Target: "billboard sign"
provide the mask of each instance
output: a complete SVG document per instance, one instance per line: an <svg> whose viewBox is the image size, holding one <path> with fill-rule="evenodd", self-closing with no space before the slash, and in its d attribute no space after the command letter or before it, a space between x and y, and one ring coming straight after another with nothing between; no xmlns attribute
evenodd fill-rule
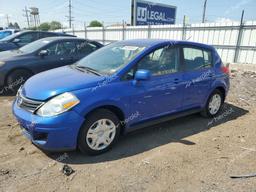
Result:
<svg viewBox="0 0 256 192"><path fill-rule="evenodd" d="M174 6L146 1L142 0L132 0L132 24L135 25L160 25L171 24L175 24L176 14L176 7Z"/></svg>

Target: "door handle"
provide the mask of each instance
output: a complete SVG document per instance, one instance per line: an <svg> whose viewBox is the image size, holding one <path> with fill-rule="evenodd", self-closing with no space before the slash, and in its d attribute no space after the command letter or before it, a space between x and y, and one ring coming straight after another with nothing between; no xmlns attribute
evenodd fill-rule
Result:
<svg viewBox="0 0 256 192"><path fill-rule="evenodd" d="M175 84L177 84L181 81L177 78L175 78L174 81Z"/></svg>

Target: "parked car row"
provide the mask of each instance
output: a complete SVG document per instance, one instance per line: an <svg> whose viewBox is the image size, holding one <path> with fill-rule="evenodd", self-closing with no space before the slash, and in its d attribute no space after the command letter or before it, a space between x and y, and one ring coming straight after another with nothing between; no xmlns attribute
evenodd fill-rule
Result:
<svg viewBox="0 0 256 192"><path fill-rule="evenodd" d="M38 31L21 31L8 36L0 40L0 52L10 50L17 49L30 43L39 39L45 38L48 37L64 36L75 37L72 35L61 33L48 32Z"/></svg>
<svg viewBox="0 0 256 192"><path fill-rule="evenodd" d="M19 43L20 48L7 51L0 52L0 87L7 87L8 92L16 93L20 85L24 83L31 76L40 72L59 67L67 65L72 64L86 56L96 50L102 47L102 44L97 42L74 37L67 35L61 37L59 33L39 32L21 32L20 34L16 34L7 38L11 41L9 43L0 43L1 48L1 44L6 45L12 43L11 39L16 40L23 43L28 45L23 46ZM42 38L31 43L27 44L31 39L28 41L27 37L31 35ZM52 37L46 37L48 36L54 36ZM4 42L8 41L4 39Z"/></svg>

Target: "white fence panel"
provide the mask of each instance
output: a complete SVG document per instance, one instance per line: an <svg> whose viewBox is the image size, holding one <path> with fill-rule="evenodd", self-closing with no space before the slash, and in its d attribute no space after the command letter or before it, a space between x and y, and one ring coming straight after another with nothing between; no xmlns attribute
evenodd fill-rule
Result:
<svg viewBox="0 0 256 192"><path fill-rule="evenodd" d="M68 33L74 34L79 37L86 38L99 41L105 44L115 41L133 39L165 39L182 40L186 40L203 43L215 46L223 61L228 62L251 63L256 64L256 21L247 21L241 26L239 22L217 23L193 24L185 26L179 24L175 25L153 26L125 26L109 27L101 28L103 27L91 28L89 27L84 30L64 30Z"/></svg>

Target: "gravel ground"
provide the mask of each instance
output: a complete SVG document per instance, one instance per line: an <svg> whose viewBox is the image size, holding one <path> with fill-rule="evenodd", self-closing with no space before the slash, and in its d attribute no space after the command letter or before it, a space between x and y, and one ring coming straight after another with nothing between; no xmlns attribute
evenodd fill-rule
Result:
<svg viewBox="0 0 256 192"><path fill-rule="evenodd" d="M240 175L256 173L256 147L255 143L256 131L255 117L256 113L256 74L252 72L239 72L232 69L231 78L231 89L222 113L215 119L206 119L197 114L174 120L138 131L121 138L120 142L109 152L99 156L91 157L82 155L78 152L47 154L39 150L23 137L18 126L11 113L11 106L13 97L0 97L0 191L8 191L12 192L19 191L133 191L164 191L193 192L197 191L208 192L215 191L222 192L256 192L256 177L231 179L230 175ZM69 176L64 175L61 171L64 164L71 166L75 172Z"/></svg>

